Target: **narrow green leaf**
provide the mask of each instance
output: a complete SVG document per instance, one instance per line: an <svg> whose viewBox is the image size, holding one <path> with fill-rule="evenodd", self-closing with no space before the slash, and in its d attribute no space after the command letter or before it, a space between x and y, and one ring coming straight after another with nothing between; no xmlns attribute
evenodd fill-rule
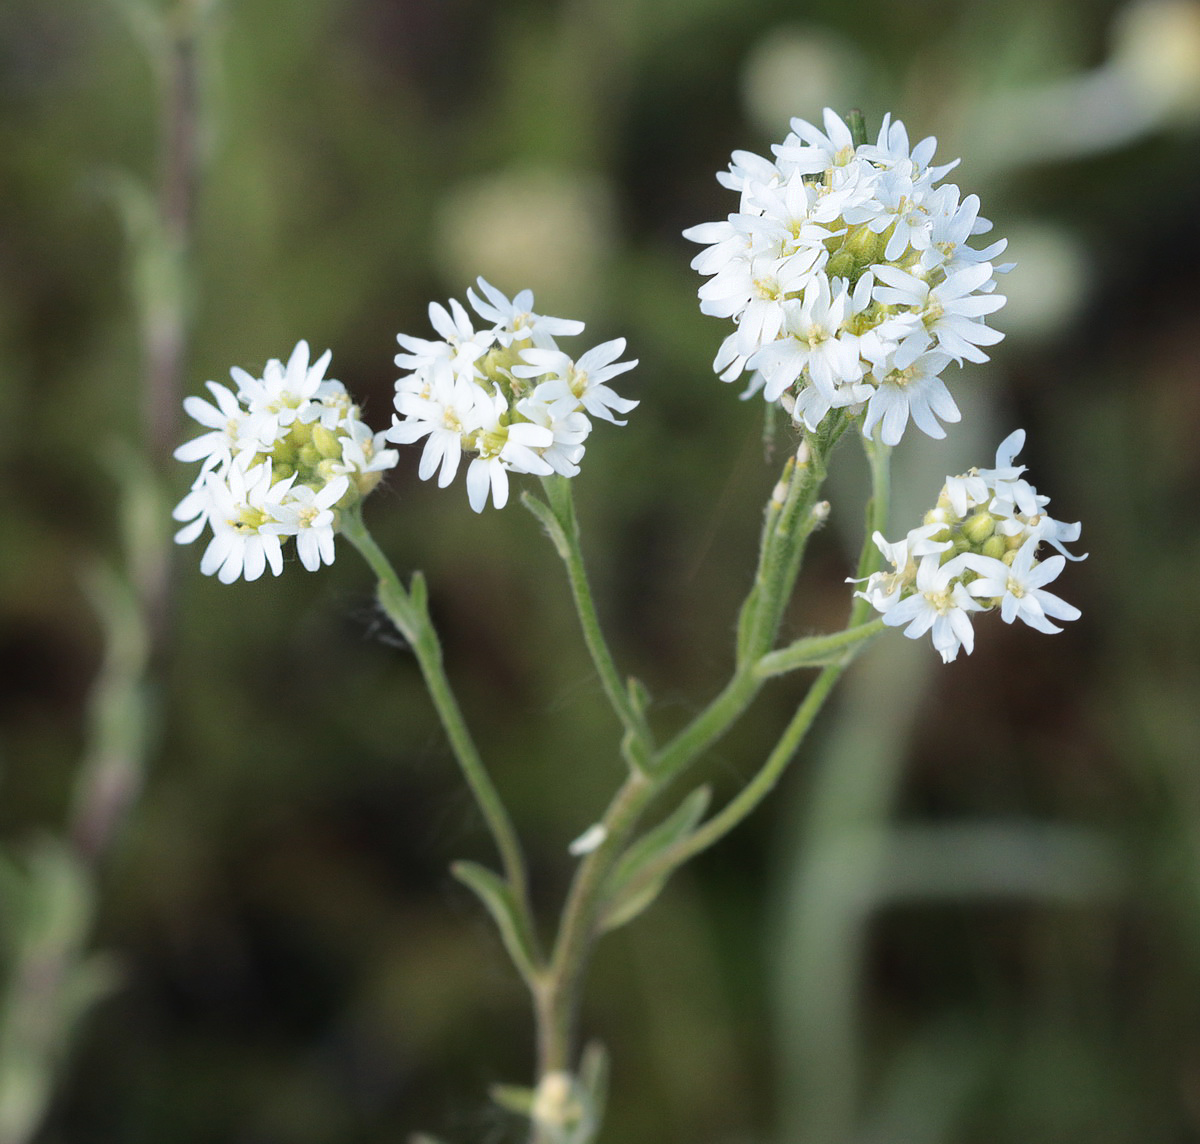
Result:
<svg viewBox="0 0 1200 1144"><path fill-rule="evenodd" d="M757 677L765 678L801 668L824 666L850 660L861 650L865 643L881 632L884 626L880 618L831 634L801 639L784 648L763 656L755 665L754 672Z"/></svg>
<svg viewBox="0 0 1200 1144"><path fill-rule="evenodd" d="M493 1084L488 1091L493 1102L507 1111L527 1118L531 1117L536 1096L535 1091L529 1087L501 1084Z"/></svg>
<svg viewBox="0 0 1200 1144"><path fill-rule="evenodd" d="M650 693L643 682L635 677L631 676L627 679L626 687L628 698L633 709L640 718L644 718L651 701Z"/></svg>
<svg viewBox="0 0 1200 1144"><path fill-rule="evenodd" d="M521 495L521 502L541 523L546 533L553 543L558 554L564 561L570 558L570 548L561 522L549 505L532 494L526 492Z"/></svg>
<svg viewBox="0 0 1200 1144"><path fill-rule="evenodd" d="M635 843L619 861L609 877L605 904L601 912L599 926L603 933L625 924L642 912L658 895L666 881L665 876L633 891L629 889L642 869L664 851L689 834L703 817L711 798L710 787L701 786L689 793L675 811Z"/></svg>
<svg viewBox="0 0 1200 1144"><path fill-rule="evenodd" d="M538 958L534 939L527 922L508 883L494 872L474 862L460 861L451 865L451 872L456 878L475 892L496 922L505 946L518 970L527 981L532 981L537 971Z"/></svg>
<svg viewBox="0 0 1200 1144"><path fill-rule="evenodd" d="M593 1040L586 1045L582 1054L579 1071L579 1083L586 1096L593 1123L598 1127L602 1124L607 1102L609 1075L609 1059L607 1051L601 1042Z"/></svg>
<svg viewBox="0 0 1200 1144"><path fill-rule="evenodd" d="M427 583L423 573L419 570L414 572L410 580L409 593L409 598L413 608L420 615L427 615L428 603L428 594Z"/></svg>

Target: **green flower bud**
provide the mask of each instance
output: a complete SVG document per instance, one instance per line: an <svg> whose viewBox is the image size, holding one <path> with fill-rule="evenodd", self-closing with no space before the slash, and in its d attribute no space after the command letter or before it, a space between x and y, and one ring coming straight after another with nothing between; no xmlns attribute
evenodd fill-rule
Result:
<svg viewBox="0 0 1200 1144"><path fill-rule="evenodd" d="M347 507L359 499L364 498L378 485L383 476L382 471L376 470L369 472L355 472L351 474L351 485L345 497L339 503L339 507Z"/></svg>
<svg viewBox="0 0 1200 1144"><path fill-rule="evenodd" d="M323 458L340 458L342 451L341 440L331 431L318 423L314 423L312 429L312 443Z"/></svg>
<svg viewBox="0 0 1200 1144"><path fill-rule="evenodd" d="M996 559L1002 559L1007 549L1006 538L998 534L994 533L984 541L981 549L982 555Z"/></svg>
<svg viewBox="0 0 1200 1144"><path fill-rule="evenodd" d="M299 463L307 467L316 467L323 459L322 454L314 443L311 440L298 450L298 459Z"/></svg>
<svg viewBox="0 0 1200 1144"><path fill-rule="evenodd" d="M951 539L951 525L954 521L953 513L941 506L928 511L924 516L923 521L924 525L939 524L946 526L930 537L935 541L942 542Z"/></svg>
<svg viewBox="0 0 1200 1144"><path fill-rule="evenodd" d="M995 519L985 510L979 510L972 514L962 525L962 532L969 540L972 545L979 545L988 539L995 531Z"/></svg>

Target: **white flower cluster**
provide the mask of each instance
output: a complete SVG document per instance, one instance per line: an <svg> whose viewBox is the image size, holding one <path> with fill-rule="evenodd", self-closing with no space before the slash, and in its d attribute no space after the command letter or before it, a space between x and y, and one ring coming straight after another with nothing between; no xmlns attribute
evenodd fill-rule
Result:
<svg viewBox="0 0 1200 1144"><path fill-rule="evenodd" d="M311 572L333 561L340 512L365 496L397 460L397 452L386 448L383 433L373 434L363 421L341 382L323 377L332 357L328 351L311 364L308 343L300 340L285 365L275 358L268 362L260 379L236 367L230 371L238 390L210 381L206 383L216 405L191 395L184 401L185 411L209 431L179 447L174 455L178 460L203 462L197 480L172 514L176 520L189 522L174 536L178 543L191 543L209 525L213 534L201 562L201 572L229 584L240 577L255 581L268 566L276 576L283 570L282 541L293 536L302 565Z"/></svg>
<svg viewBox="0 0 1200 1144"><path fill-rule="evenodd" d="M396 365L411 371L397 381L393 425L385 434L392 443L411 443L426 438L419 469L421 480L438 473L438 486L447 487L456 475L464 451L475 454L467 470L466 483L471 508L481 513L490 498L501 509L508 499L508 472L576 476L592 425L587 414L621 425L615 414L628 412L639 403L619 397L606 383L638 363L617 361L625 348L625 339L604 342L575 360L559 349L554 338L578 334L585 328L582 322L533 314L533 294L524 289L511 300L480 278L481 297L468 289L469 303L487 327L477 331L467 310L453 299L447 308L431 302L429 318L441 340L432 341L400 334L397 340L406 352L396 355Z"/></svg>
<svg viewBox="0 0 1200 1144"><path fill-rule="evenodd" d="M1000 444L993 468L948 478L936 506L905 539L891 544L876 531L874 541L894 570L874 573L858 593L880 612L887 627L905 627L905 636L916 639L929 632L945 663L955 658L961 645L969 654L974 647L970 613L998 607L1007 624L1018 618L1038 630L1052 633L1062 630L1049 621L1078 619L1080 611L1044 588L1062 572L1066 558L1085 559L1067 552L1063 543L1078 540L1081 524L1056 521L1044 512L1049 500L1021 477L1025 467L1013 464L1025 441L1024 430L1017 430ZM1044 542L1060 554L1038 561L1036 552Z"/></svg>
<svg viewBox="0 0 1200 1144"><path fill-rule="evenodd" d="M849 127L830 109L824 110L824 131L799 118L782 144L773 146L774 161L743 151L734 152L730 168L717 179L741 196L739 210L724 221L691 226L683 235L706 246L691 265L710 279L699 290L703 313L733 319L737 329L724 340L713 367L725 381L755 370L747 395L762 388L766 401L779 401L812 431L835 408L864 414L861 430L892 446L900 441L910 417L922 431L938 439L945 435L939 421L956 422L961 415L940 377L951 361L987 361L984 350L1004 336L983 322L1006 301L994 291L995 275L1010 268L991 263L1006 245L1004 239L978 251L967 240L992 228L979 214L979 199L939 180L958 163L930 166L937 140L928 137L912 148L904 125L885 116L876 143L855 146Z"/></svg>

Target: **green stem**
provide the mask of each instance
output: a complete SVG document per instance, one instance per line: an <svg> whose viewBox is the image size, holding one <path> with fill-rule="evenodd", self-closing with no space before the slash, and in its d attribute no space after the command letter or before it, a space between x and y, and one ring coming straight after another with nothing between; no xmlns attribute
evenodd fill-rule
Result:
<svg viewBox="0 0 1200 1144"><path fill-rule="evenodd" d="M747 669L773 647L802 563L808 539L818 522L814 507L827 474L827 461L848 423L844 415L833 414L818 433L807 432L795 458L790 460L766 510L755 582L739 616L738 633L738 666Z"/></svg>
<svg viewBox="0 0 1200 1144"><path fill-rule="evenodd" d="M489 828L501 857L507 879L525 919L532 920L528 899L528 882L524 857L512 822L478 752L444 671L441 646L425 605L423 581L415 576L413 594L406 591L395 571L366 528L357 505L343 514L341 531L357 549L378 578L378 599L388 617L410 644L421 668L426 685L459 765Z"/></svg>
<svg viewBox="0 0 1200 1144"><path fill-rule="evenodd" d="M631 896L669 874L672 870L717 842L754 810L774 787L801 745L809 729L841 675L861 650L885 628L882 619L864 620L871 607L866 600L855 599L847 629L833 635L798 641L789 647L763 656L754 666L751 675L760 679L800 666L817 655L838 654L838 658L824 667L759 772L722 810L643 869L626 892ZM867 576L876 568L880 555L873 541L873 533L886 529L890 500L890 448L870 440L863 442L871 465L872 495L867 508L866 530L858 564L860 578ZM664 759L680 771L697 751L681 750L677 762L669 753L686 737L704 745L729 725L723 719L743 692L738 688L740 675L736 675L724 693L665 750L655 775L665 775Z"/></svg>
<svg viewBox="0 0 1200 1144"><path fill-rule="evenodd" d="M865 535L857 570L857 579L864 580L878 569L882 555L873 541L874 532L886 533L890 511L891 489L890 469L891 447L865 437L863 444L871 469L872 493L866 509ZM850 626L863 623L871 612L871 604L865 599L856 597L851 611Z"/></svg>
<svg viewBox="0 0 1200 1144"><path fill-rule="evenodd" d="M550 476L541 480L553 513L561 529L555 543L565 565L572 594L585 642L610 704L626 732L625 752L635 768L645 771L654 750L652 737L642 710L633 703L624 685L602 630L585 568L580 541L580 532L574 504L571 482L562 476Z"/></svg>
<svg viewBox="0 0 1200 1144"><path fill-rule="evenodd" d="M722 691L711 701L709 705L659 751L651 771L664 785L680 774L697 758L722 736L751 703L763 685L763 680L757 677L752 670L744 669L736 672Z"/></svg>
<svg viewBox="0 0 1200 1144"><path fill-rule="evenodd" d="M846 654L844 661L827 666L817 677L777 744L753 779L717 814L641 870L626 892L632 897L643 887L651 885L691 858L716 843L751 813L775 786L783 772L792 760L829 694L862 644Z"/></svg>
<svg viewBox="0 0 1200 1144"><path fill-rule="evenodd" d="M580 863L564 906L555 945L546 972L535 991L535 1008L538 1021L539 1078L556 1071L570 1071L574 1031L582 978L596 934L596 926L604 882L649 802L662 789L659 783L638 771L632 771L611 803L601 823L606 833L603 843Z"/></svg>

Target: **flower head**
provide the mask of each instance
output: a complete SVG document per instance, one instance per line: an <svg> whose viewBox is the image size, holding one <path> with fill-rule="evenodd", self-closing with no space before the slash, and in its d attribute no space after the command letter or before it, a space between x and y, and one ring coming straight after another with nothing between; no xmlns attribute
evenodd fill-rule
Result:
<svg viewBox="0 0 1200 1144"><path fill-rule="evenodd" d="M1062 630L1050 621L1079 619L1079 610L1045 588L1065 567L1066 559L1085 559L1067 552L1063 543L1078 539L1081 525L1053 520L1044 510L1049 501L1020 476L1025 469L1014 461L1025 440L1020 429L1000 443L993 469L976 469L947 479L936 506L904 540L890 544L877 531L873 540L895 571L873 573L857 593L881 613L887 626L904 626L907 637L917 638L929 631L945 662L955 658L960 647L972 651L971 613L998 608L1005 623L1020 619L1041 632L1054 633ZM1044 542L1060 550L1058 555L1039 560L1037 552Z"/></svg>
<svg viewBox="0 0 1200 1144"><path fill-rule="evenodd" d="M283 568L283 541L292 536L302 565L311 571L334 560L334 538L342 511L360 501L397 461L396 451L385 448L382 434L375 434L360 420L359 411L339 381L324 378L331 356L328 351L311 364L308 343L300 341L285 364L273 358L258 379L236 366L231 372L237 392L211 381L206 383L216 402L215 406L192 396L184 400L185 410L209 431L176 449L176 459L202 462L198 478L172 514L185 525L175 534L177 543L191 543L209 526L213 535L201 561L201 571L228 583L241 578L256 580L268 567L278 576Z"/></svg>
<svg viewBox="0 0 1200 1144"><path fill-rule="evenodd" d="M950 362L987 361L984 349L1004 336L984 323L1006 300L994 291L1003 240L978 251L967 240L990 229L973 194L961 199L957 186L938 183L958 162L932 166L936 141L931 137L911 146L904 124L886 117L875 143L855 145L849 126L830 109L824 109L823 130L799 118L770 159L739 151L718 181L740 195L739 208L724 221L690 227L683 235L705 247L691 265L709 279L700 287L701 311L736 323L715 357L714 370L727 382L750 370L762 375L749 389L783 405L812 431L833 408L864 415L862 431L890 445L898 444L910 419L931 436L944 436L939 422L959 420L957 405L940 379Z"/></svg>
<svg viewBox="0 0 1200 1144"><path fill-rule="evenodd" d="M499 509L508 501L509 473L577 475L593 417L624 425L616 416L631 411L639 402L620 397L608 383L638 363L617 360L625 350L624 338L603 343L575 359L558 347L556 338L581 333L584 323L534 314L532 292L523 289L512 301L481 278L477 280L481 295L467 291L473 311L491 327L476 331L464 307L452 300L449 310L435 304L429 311L442 342L397 336L406 353L397 355L396 364L409 371L395 383L395 417L386 439L403 445L425 440L418 475L424 480L436 474L442 487L452 483L464 455L471 456L466 477L469 504L480 513L490 500Z"/></svg>

